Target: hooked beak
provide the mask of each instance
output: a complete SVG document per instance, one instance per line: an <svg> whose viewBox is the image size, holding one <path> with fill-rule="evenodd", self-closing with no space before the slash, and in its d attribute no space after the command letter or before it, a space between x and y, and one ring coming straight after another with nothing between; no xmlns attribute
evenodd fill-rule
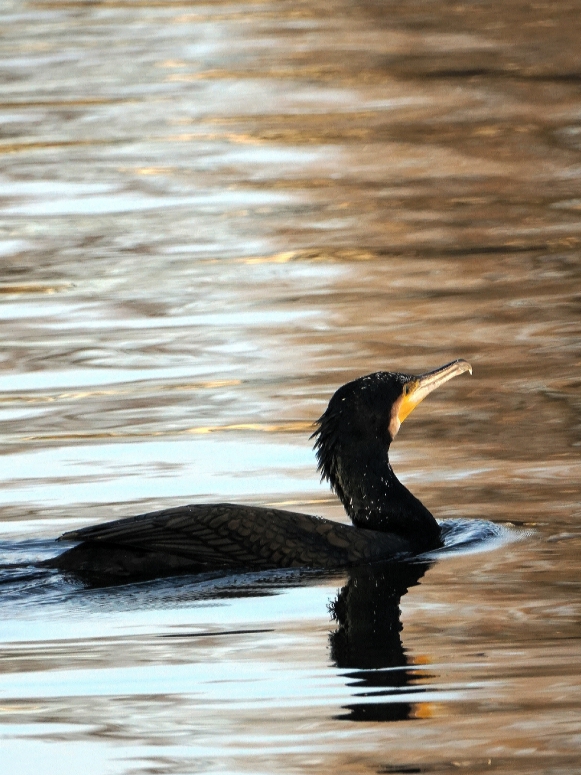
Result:
<svg viewBox="0 0 581 775"><path fill-rule="evenodd" d="M465 360L461 359L452 362L435 370L419 376L404 385L404 390L397 409L397 418L399 425L425 397L435 389L449 380L458 375L468 371L472 374L472 366Z"/></svg>

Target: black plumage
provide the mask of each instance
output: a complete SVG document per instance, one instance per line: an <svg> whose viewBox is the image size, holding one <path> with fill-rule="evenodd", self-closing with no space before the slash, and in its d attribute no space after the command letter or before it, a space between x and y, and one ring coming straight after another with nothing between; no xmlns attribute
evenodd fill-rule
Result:
<svg viewBox="0 0 581 775"><path fill-rule="evenodd" d="M404 418L433 388L471 367L464 361L456 361L428 374L416 376L387 372L374 373L344 385L333 396L314 433L319 472L337 494L354 524L348 525L310 515L268 508L231 504L205 504L181 506L65 533L59 541L75 541L79 544L47 562L64 571L106 580L146 578L177 573L227 569L315 568L332 569L413 555L440 546L440 532L437 522L421 502L397 479L389 462L389 448Z"/></svg>

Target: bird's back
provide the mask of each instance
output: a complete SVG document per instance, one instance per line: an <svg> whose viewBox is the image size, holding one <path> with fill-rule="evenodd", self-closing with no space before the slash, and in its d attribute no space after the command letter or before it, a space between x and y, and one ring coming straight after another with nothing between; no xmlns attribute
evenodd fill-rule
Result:
<svg viewBox="0 0 581 775"><path fill-rule="evenodd" d="M53 559L52 564L64 570L122 577L145 576L219 569L237 569L306 568L333 569L392 558L410 553L410 546L407 540L395 534L367 530L305 514L275 509L224 503L192 505L168 509L81 529L64 534L60 540L77 541L81 543Z"/></svg>

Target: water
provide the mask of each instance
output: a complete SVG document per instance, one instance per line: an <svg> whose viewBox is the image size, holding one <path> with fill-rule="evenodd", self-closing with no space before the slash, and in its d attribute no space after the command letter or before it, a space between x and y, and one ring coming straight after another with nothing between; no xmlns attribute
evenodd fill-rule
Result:
<svg viewBox="0 0 581 775"><path fill-rule="evenodd" d="M328 773L571 773L581 764L579 558L579 426L581 179L580 26L578 4L253 3L4 3L0 140L1 509L0 768L12 773ZM386 367L419 373L459 357L467 358L475 369L431 395L402 427L392 454L396 472L441 520L484 520L498 526L498 537L461 552L458 546L403 574L386 570L373 577L272 574L168 580L100 590L31 567L55 551L53 537L82 525L187 502L228 500L285 507L343 520L341 508L317 478L308 435L334 389L351 378Z"/></svg>

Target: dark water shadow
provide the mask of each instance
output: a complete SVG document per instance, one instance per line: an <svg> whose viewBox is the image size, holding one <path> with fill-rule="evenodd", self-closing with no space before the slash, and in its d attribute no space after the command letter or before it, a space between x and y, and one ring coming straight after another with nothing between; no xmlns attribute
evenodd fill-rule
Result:
<svg viewBox="0 0 581 775"><path fill-rule="evenodd" d="M432 563L412 563L408 562L358 568L350 571L348 580L330 606L332 616L339 625L330 636L331 657L337 667L351 669L345 676L359 701L344 708L346 712L335 718L353 721L397 721L411 718L416 704L398 700L398 695L414 681L414 674L401 639L402 626L399 606L401 598L411 587L417 585Z"/></svg>
<svg viewBox="0 0 581 775"><path fill-rule="evenodd" d="M443 547L408 562L377 564L349 570L348 579L329 608L339 627L330 635L331 658L338 668L346 668L350 671L345 673L357 702L344 707L345 713L336 716L338 720L389 722L421 717L418 707L418 696L427 691L426 687L418 686L418 669L404 647L401 636L403 628L401 620L400 601L410 588L417 585L428 570L437 562L455 555L493 550L522 536L518 532L486 520L453 519L441 523ZM422 682L434 677L422 669L421 674ZM414 702L404 699L413 686Z"/></svg>

